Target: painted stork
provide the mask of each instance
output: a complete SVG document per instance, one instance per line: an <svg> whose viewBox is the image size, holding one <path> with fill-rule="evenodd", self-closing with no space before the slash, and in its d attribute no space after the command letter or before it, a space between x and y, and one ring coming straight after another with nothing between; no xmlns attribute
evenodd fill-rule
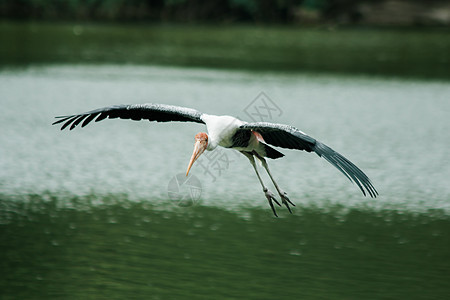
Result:
<svg viewBox="0 0 450 300"><path fill-rule="evenodd" d="M112 119L116 118L137 120L145 120L161 122L193 122L206 124L208 134L203 132L199 133L195 136L194 150L188 165L186 176L188 175L193 164L205 150L212 151L218 146L235 149L240 152L248 158L256 173L258 179L262 185L263 191L275 216L277 215L273 202L280 206L274 195L265 185L259 173L255 163L255 158L259 160L271 179L283 203L292 214L290 205L295 206L290 200L285 192L278 186L269 169L265 157L276 159L285 155L268 145L284 148L303 150L309 152L314 152L319 156L324 158L341 172L351 181L357 185L365 196L367 192L373 199L379 194L366 174L346 158L326 145L307 135L301 131L291 126L264 122L249 123L230 116L209 115L190 108L161 104L150 104L116 105L102 108L75 115L55 117L59 119L53 125L62 123L61 131L67 128L71 130L81 123L82 128L93 120L97 122L108 118Z"/></svg>

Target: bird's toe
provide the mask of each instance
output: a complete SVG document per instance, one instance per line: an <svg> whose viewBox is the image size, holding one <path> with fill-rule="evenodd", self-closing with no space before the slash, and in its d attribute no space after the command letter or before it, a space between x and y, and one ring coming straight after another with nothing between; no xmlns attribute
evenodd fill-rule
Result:
<svg viewBox="0 0 450 300"><path fill-rule="evenodd" d="M289 204L292 204L290 205L295 206L295 204L291 202L286 193L287 192L281 191L280 194L281 200L282 198L282 203L287 207L288 211L292 214L291 208L290 208Z"/></svg>
<svg viewBox="0 0 450 300"><path fill-rule="evenodd" d="M288 197L286 192L282 191L280 194L280 196L282 200L283 203L287 202L288 203L292 205L292 206L296 206L295 205L294 203L290 201L289 197Z"/></svg>
<svg viewBox="0 0 450 300"><path fill-rule="evenodd" d="M273 212L276 217L278 217L274 206L273 203L274 202L279 206L281 207L281 204L276 200L275 196L271 191L266 188L265 187L264 192L266 197Z"/></svg>

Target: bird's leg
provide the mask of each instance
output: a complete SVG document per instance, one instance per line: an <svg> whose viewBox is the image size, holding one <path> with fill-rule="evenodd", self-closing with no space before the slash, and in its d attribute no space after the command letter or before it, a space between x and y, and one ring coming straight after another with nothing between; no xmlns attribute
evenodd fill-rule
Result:
<svg viewBox="0 0 450 300"><path fill-rule="evenodd" d="M284 191L280 189L278 185L274 179L270 171L267 163L264 157L262 157L255 152L255 156L260 160L263 166L266 170L273 183L279 194L282 200L282 203L286 206L290 213L292 213L291 208L290 210L289 204L291 204L293 206L295 206L295 204L291 202L287 195Z"/></svg>
<svg viewBox="0 0 450 300"><path fill-rule="evenodd" d="M243 154L247 157L252 165L261 184L266 197L273 212L276 217L278 217L278 216L274 207L273 202L274 202L279 206L281 206L279 202L275 199L275 195L265 186L261 178L256 166L253 154L248 152L240 152Z"/></svg>

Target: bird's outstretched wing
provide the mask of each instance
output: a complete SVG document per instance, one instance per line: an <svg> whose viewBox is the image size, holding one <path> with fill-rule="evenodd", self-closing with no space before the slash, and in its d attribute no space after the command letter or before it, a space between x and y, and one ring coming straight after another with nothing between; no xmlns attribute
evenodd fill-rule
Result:
<svg viewBox="0 0 450 300"><path fill-rule="evenodd" d="M364 195L366 195L366 190L370 196L374 198L379 194L366 174L350 161L346 158L326 145L307 135L294 127L286 125L263 122L259 122L257 123L248 123L240 126L238 130L252 130L260 133L266 143L276 146L284 148L303 150L309 152L314 152L319 156L325 159L340 171L351 181L355 182L361 190Z"/></svg>
<svg viewBox="0 0 450 300"><path fill-rule="evenodd" d="M70 125L70 131L82 122L82 127L83 127L90 123L94 118L96 122L109 118L111 119L116 118L136 120L136 121L145 119L150 121L165 122L175 121L205 123L201 118L202 113L194 109L169 105L148 103L148 104L116 105L102 108L75 115L55 117L59 119L51 125L63 123L61 130L63 130Z"/></svg>

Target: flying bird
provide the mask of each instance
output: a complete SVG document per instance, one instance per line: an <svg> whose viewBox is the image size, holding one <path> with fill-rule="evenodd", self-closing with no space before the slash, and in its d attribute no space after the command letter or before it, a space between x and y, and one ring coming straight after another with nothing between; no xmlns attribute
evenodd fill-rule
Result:
<svg viewBox="0 0 450 300"><path fill-rule="evenodd" d="M275 216L277 215L274 205L282 206L264 183L256 167L255 158L260 161L273 183L283 203L292 214L290 205L295 206L284 191L278 185L269 169L266 158L277 159L285 155L270 146L315 152L319 156L325 159L334 166L351 181L355 183L366 197L367 194L374 198L379 194L366 174L346 158L326 145L295 128L288 125L263 122L249 123L230 116L219 116L202 113L194 109L170 105L150 103L146 104L116 105L97 109L79 114L55 117L59 119L51 125L62 124L61 131L68 127L71 131L81 123L81 127L88 125L93 119L97 122L108 118L113 119L118 118L136 120L134 121L145 120L160 122L193 122L205 124L208 133L202 132L195 135L195 142L194 149L187 168L186 177L195 162L205 150L212 151L219 146L234 149L238 151L248 158L255 171L264 193Z"/></svg>

